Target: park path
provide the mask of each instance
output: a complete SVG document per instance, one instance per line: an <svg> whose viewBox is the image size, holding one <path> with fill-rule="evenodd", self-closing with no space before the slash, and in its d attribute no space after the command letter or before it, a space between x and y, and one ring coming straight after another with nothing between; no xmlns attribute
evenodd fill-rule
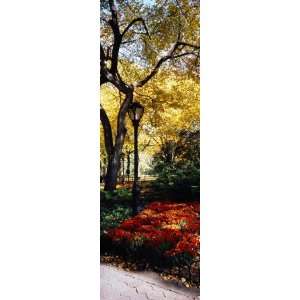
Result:
<svg viewBox="0 0 300 300"><path fill-rule="evenodd" d="M174 283L164 281L160 279L159 275L153 272L128 272L110 265L104 264L100 264L100 285L101 289L100 296L100 300L196 300L200 299L199 294L199 289L180 287Z"/></svg>

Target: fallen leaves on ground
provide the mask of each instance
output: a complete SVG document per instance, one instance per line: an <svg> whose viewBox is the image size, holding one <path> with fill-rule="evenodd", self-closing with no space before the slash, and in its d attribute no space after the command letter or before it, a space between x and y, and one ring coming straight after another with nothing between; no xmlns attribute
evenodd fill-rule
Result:
<svg viewBox="0 0 300 300"><path fill-rule="evenodd" d="M106 263L114 266L118 268L122 269L126 271L136 271L140 270L147 271L152 271L157 272L157 270L152 268L151 267L148 263L144 262L130 262L119 256L106 255L102 255L100 260L102 263ZM183 277L179 275L178 274L178 267L172 267L174 268L164 270L164 271L159 273L159 275L162 280L175 282L178 284L182 284L186 287L188 288L195 287L199 288L199 284L189 281L188 278ZM140 267L138 266L142 266L142 268Z"/></svg>

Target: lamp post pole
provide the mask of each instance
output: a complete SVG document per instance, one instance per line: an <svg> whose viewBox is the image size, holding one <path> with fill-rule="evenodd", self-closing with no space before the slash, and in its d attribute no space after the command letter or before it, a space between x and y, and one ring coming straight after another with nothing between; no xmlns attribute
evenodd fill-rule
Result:
<svg viewBox="0 0 300 300"><path fill-rule="evenodd" d="M122 152L121 155L121 181L123 185L125 181L125 164L124 166L125 153Z"/></svg>
<svg viewBox="0 0 300 300"><path fill-rule="evenodd" d="M128 183L130 180L130 152L128 152L127 155L127 167L126 171L127 179Z"/></svg>
<svg viewBox="0 0 300 300"><path fill-rule="evenodd" d="M140 192L140 188L138 184L138 166L139 162L138 151L138 131L139 123L143 115L144 109L144 108L141 104L137 102L133 102L130 107L128 113L133 125L134 129L134 180L132 188L132 197L133 195L132 207L133 215L137 214L137 209L139 201Z"/></svg>
<svg viewBox="0 0 300 300"><path fill-rule="evenodd" d="M138 167L139 163L138 150L138 129L139 123L138 121L134 121L133 123L134 131L134 180L132 189L133 201L133 214L136 214L137 212L137 207L139 200L139 194L140 192L138 184Z"/></svg>
<svg viewBox="0 0 300 300"><path fill-rule="evenodd" d="M124 154L122 161L122 166L123 172L122 170L123 175L122 173L123 176L122 181L123 185L125 182L125 156Z"/></svg>

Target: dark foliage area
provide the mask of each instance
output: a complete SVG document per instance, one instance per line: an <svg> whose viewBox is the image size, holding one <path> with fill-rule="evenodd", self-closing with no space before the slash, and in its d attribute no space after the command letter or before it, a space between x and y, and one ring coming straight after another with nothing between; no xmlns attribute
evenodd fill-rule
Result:
<svg viewBox="0 0 300 300"><path fill-rule="evenodd" d="M191 200L199 198L200 178L200 153L199 130L191 131L184 130L179 133L179 142L170 141L166 141L162 146L159 152L154 156L153 163L153 167L151 173L158 176L157 180L153 184L153 188L163 193L167 193L175 199L186 200Z"/></svg>
<svg viewBox="0 0 300 300"><path fill-rule="evenodd" d="M132 196L130 191L126 189L120 189L113 191L101 191L100 198L100 227L101 241L108 230L117 227L119 224L132 215L131 202ZM106 243L103 239L103 245Z"/></svg>

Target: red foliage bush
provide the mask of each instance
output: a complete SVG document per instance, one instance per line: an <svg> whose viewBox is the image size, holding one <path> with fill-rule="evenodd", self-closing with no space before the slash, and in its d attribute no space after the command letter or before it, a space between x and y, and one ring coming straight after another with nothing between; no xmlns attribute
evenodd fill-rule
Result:
<svg viewBox="0 0 300 300"><path fill-rule="evenodd" d="M126 220L118 227L109 231L108 235L113 241L132 242L136 240L141 240L142 244L152 248L156 248L166 244L167 246L164 251L164 255L169 256L177 255L183 253L187 253L194 257L199 253L200 239L200 207L198 202L186 203L160 202L156 201L148 205L144 210L134 217Z"/></svg>

